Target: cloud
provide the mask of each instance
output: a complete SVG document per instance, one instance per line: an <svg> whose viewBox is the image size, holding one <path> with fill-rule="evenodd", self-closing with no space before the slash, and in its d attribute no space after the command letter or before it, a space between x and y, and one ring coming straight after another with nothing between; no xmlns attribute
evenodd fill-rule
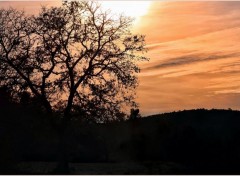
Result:
<svg viewBox="0 0 240 176"><path fill-rule="evenodd" d="M152 5L149 10L149 14L143 17L142 16L142 21L137 27L138 31L142 32L147 34L147 39L149 40L149 44L151 43L173 41L185 38L194 37L216 31L236 27L240 25L239 10L240 6L240 2L219 2L201 2L197 1L193 2L168 2L154 1Z"/></svg>
<svg viewBox="0 0 240 176"><path fill-rule="evenodd" d="M145 68L146 69L150 70L154 69L158 69L170 67L174 67L183 65L188 64L192 64L196 62L204 62L216 60L222 59L226 59L228 58L240 56L240 52L234 52L236 53L223 54L225 53L220 54L216 53L208 54L203 53L188 55L181 56L174 58L168 59L168 60L158 64L151 67Z"/></svg>
<svg viewBox="0 0 240 176"><path fill-rule="evenodd" d="M227 89L229 90L225 90L215 91L216 94L240 94L240 89Z"/></svg>

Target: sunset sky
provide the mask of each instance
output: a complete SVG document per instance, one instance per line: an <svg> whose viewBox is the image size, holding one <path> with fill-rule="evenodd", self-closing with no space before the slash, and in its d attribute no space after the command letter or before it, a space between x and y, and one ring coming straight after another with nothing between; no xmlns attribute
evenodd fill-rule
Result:
<svg viewBox="0 0 240 176"><path fill-rule="evenodd" d="M137 101L140 106L140 114L145 115L196 108L225 108L240 109L240 7L240 2L235 1L203 2L168 2L164 1L132 2L124 1L117 5L119 8L112 8L115 5L104 5L108 8L110 8L114 11L124 11L126 15L135 16L137 19L134 25L134 32L146 35L146 39L148 50L147 56L151 61L140 64L142 70L139 75L139 86L137 90ZM62 2L0 2L0 7L8 7L9 5L19 8L23 8L30 13L37 13L40 8L40 4L45 5L54 5ZM134 9L138 9L134 15Z"/></svg>

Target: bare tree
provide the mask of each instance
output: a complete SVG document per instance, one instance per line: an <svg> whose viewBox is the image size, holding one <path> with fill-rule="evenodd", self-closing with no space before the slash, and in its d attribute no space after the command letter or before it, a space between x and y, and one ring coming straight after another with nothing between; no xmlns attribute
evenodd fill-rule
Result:
<svg viewBox="0 0 240 176"><path fill-rule="evenodd" d="M22 12L11 9L6 10L0 9L0 85L7 85L16 99L19 92L28 92L33 96L38 98L50 118L54 112L59 112L62 122L59 129L60 136L64 136L65 130L76 109L81 112L82 116L92 117L99 122L116 119L117 115L122 112L121 108L128 106L132 107L136 105L134 101L134 91L138 83L136 75L140 70L136 62L147 60L143 55L145 43L144 35L133 35L130 30L133 19L122 15L115 15L107 11L103 11L98 3L82 1L84 2L74 2L64 3L61 7L43 8L39 15L35 16L27 16Z"/></svg>

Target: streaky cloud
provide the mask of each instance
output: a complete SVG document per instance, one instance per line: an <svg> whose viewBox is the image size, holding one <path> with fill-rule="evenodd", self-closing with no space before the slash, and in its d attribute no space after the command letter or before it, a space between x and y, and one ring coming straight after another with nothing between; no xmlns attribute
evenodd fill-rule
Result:
<svg viewBox="0 0 240 176"><path fill-rule="evenodd" d="M228 58L240 56L240 52L234 52L232 53L227 54L221 53L223 54L218 54L214 53L210 54L201 53L197 54L193 54L181 56L174 58L168 59L168 60L161 63L157 65L145 68L147 70L157 69L170 67L174 67L183 65L190 64L198 62L203 62L216 60L223 59L228 59Z"/></svg>

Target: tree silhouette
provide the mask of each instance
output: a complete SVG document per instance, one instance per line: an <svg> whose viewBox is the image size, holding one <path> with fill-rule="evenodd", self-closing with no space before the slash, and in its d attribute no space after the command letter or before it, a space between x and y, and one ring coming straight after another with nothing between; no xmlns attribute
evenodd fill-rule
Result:
<svg viewBox="0 0 240 176"><path fill-rule="evenodd" d="M130 114L130 119L132 120L136 119L140 117L139 110L140 109L131 109Z"/></svg>
<svg viewBox="0 0 240 176"><path fill-rule="evenodd" d="M140 70L136 62L148 59L142 55L145 50L145 41L143 35L133 35L130 30L133 19L122 15L115 15L108 11L103 11L98 3L90 1L91 2L82 1L84 2L64 2L61 7L42 8L41 12L36 16L26 16L24 12L11 9L5 10L1 8L0 13L0 86L7 86L12 93L13 98L19 101L19 93L24 92L28 92L30 96L39 100L50 118L52 119L54 111L60 114L61 123L59 129L60 136L64 136L65 131L77 108L82 116L93 117L99 122L103 122L116 119L124 106L134 107L136 104L134 101L134 90L138 84L136 75ZM61 144L63 151L64 149L63 138Z"/></svg>

